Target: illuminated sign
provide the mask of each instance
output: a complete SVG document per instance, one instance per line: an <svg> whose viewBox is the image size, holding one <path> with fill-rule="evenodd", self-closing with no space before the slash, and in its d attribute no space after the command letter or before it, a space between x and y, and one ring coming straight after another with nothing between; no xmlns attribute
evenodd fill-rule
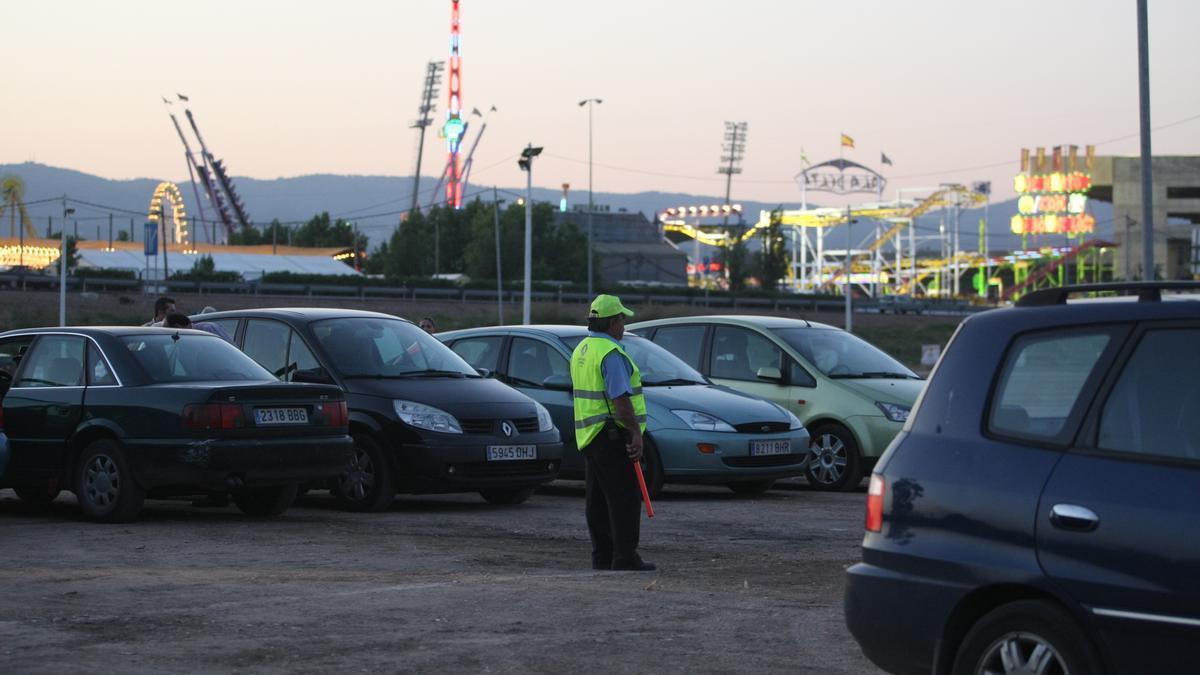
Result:
<svg viewBox="0 0 1200 675"><path fill-rule="evenodd" d="M1018 196L1018 214L1013 216L1010 223L1011 231L1016 234L1060 234L1073 235L1095 232L1095 218L1087 212L1087 193L1093 183L1089 173L1079 170L1080 165L1090 170L1094 157L1094 148L1088 145L1085 160L1081 162L1075 146L1059 146L1052 149L1052 155L1048 158L1044 148L1038 148L1035 157L1031 157L1028 150L1022 150L1021 171L1014 179L1014 189Z"/></svg>

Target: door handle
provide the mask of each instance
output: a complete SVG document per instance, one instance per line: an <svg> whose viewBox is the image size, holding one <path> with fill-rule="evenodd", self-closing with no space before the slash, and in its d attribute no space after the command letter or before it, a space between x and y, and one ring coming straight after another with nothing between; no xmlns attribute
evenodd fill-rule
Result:
<svg viewBox="0 0 1200 675"><path fill-rule="evenodd" d="M1097 528L1100 520L1098 515L1093 511L1085 507L1072 504L1057 504L1052 507L1050 514L1050 521L1056 527L1062 529L1085 532L1091 531Z"/></svg>

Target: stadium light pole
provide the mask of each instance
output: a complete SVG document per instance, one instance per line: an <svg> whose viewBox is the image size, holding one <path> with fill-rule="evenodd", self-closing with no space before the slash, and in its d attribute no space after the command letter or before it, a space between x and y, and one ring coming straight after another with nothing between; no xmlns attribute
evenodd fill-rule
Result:
<svg viewBox="0 0 1200 675"><path fill-rule="evenodd" d="M68 216L75 213L75 209L67 206L67 199L64 194L63 201L63 226L60 231L60 259L59 257L60 271L59 308L59 327L66 327L66 292L67 268L66 223Z"/></svg>
<svg viewBox="0 0 1200 675"><path fill-rule="evenodd" d="M531 287L532 277L531 273L532 259L532 210L533 206L532 193L532 165L534 158L543 151L543 147L535 147L530 143L522 151L518 164L521 169L527 173L527 187L525 203L524 260L523 321L523 325L529 325L531 321Z"/></svg>
<svg viewBox="0 0 1200 675"><path fill-rule="evenodd" d="M503 304L502 265L501 252L500 219L499 207L505 200L498 199L498 188L494 185L493 190L494 224L497 285L497 293L498 325L504 325Z"/></svg>
<svg viewBox="0 0 1200 675"><path fill-rule="evenodd" d="M593 298L593 217L592 213L594 208L593 197L593 110L595 104L602 104L602 100L598 98L589 98L579 102L579 107L588 106L588 155L589 193L587 219L587 295Z"/></svg>

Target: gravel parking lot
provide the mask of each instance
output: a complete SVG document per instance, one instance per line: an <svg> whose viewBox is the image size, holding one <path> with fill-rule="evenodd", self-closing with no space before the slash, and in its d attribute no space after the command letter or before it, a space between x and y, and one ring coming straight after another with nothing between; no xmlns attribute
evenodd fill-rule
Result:
<svg viewBox="0 0 1200 675"><path fill-rule="evenodd" d="M399 497L386 514L354 514L338 511L325 493L314 493L278 519L252 521L233 508L197 508L184 501L148 501L140 521L123 526L83 523L72 496L64 494L48 508L21 503L10 490L0 490L0 542L5 560L0 577L0 672L181 672L214 671L303 672L778 672L875 673L844 627L841 606L844 568L857 559L865 495L812 492L801 483L757 497L738 497L724 488L670 487L656 504L657 518L643 523L643 556L660 566L652 573L593 572L590 568L581 483L559 482L539 492L525 505L495 508L475 495Z"/></svg>

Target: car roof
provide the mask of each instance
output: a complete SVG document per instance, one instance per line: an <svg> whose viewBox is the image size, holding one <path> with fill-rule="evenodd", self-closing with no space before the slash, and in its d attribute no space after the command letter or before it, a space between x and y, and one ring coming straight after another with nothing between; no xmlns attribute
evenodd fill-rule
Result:
<svg viewBox="0 0 1200 675"><path fill-rule="evenodd" d="M785 328L835 328L835 327L799 318L795 318L764 315L699 315L695 316L678 317L650 320L630 323L628 327L635 330L640 327L696 323L719 323L733 325L751 326L770 329Z"/></svg>
<svg viewBox="0 0 1200 675"><path fill-rule="evenodd" d="M159 327L137 326L68 326L64 327L43 327L15 329L0 333L0 337L23 334L45 334L68 333L94 337L99 336L111 336L115 337L182 332L186 334L194 334L211 336L212 334L200 330Z"/></svg>
<svg viewBox="0 0 1200 675"><path fill-rule="evenodd" d="M339 308L322 308L286 307L284 308L270 308L231 310L202 314L195 314L189 315L193 321L207 321L232 318L272 318L305 322L329 319L344 318L378 318L395 319L411 322L407 319L384 313L371 311Z"/></svg>
<svg viewBox="0 0 1200 675"><path fill-rule="evenodd" d="M539 335L543 337L565 338L585 335L589 332L585 326L562 324L537 324L533 325L493 326L472 328L440 332L436 334L439 339L458 339L475 335L508 334L518 334Z"/></svg>

